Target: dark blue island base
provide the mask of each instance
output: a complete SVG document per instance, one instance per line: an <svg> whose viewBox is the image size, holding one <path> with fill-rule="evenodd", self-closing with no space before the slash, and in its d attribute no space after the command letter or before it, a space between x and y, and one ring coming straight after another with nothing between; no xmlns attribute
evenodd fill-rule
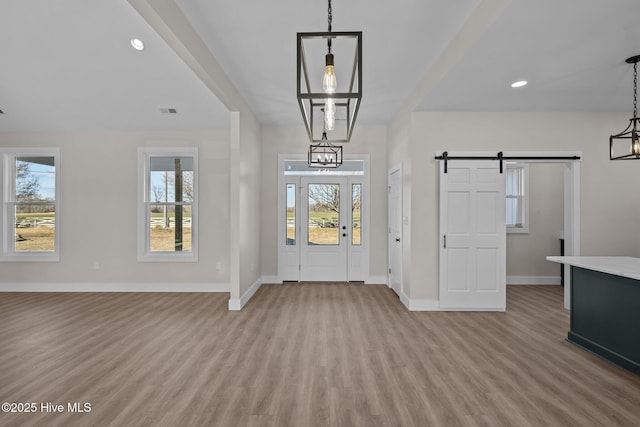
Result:
<svg viewBox="0 0 640 427"><path fill-rule="evenodd" d="M572 266L571 271L571 298L570 329L567 340L614 364L640 375L640 281L634 279Z"/></svg>

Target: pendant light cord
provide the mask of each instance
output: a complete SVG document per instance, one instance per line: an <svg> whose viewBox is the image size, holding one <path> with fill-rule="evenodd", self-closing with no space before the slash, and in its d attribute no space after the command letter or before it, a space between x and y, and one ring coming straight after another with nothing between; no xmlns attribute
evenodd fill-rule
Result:
<svg viewBox="0 0 640 427"><path fill-rule="evenodd" d="M331 0L328 0L328 32L332 32L332 9ZM328 42L328 53L331 53L331 38L329 38L327 44Z"/></svg>
<svg viewBox="0 0 640 427"><path fill-rule="evenodd" d="M638 62L634 63L634 118L637 117L637 63Z"/></svg>

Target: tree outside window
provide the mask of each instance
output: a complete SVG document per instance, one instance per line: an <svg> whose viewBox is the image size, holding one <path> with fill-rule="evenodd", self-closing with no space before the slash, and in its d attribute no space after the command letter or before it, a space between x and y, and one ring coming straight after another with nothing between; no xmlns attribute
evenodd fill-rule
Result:
<svg viewBox="0 0 640 427"><path fill-rule="evenodd" d="M192 261L197 260L196 247L197 234L196 230L197 176L197 150L188 148L176 149L159 149L143 148L139 152L142 171L139 181L144 194L139 221L141 228L139 232L139 261L178 260Z"/></svg>

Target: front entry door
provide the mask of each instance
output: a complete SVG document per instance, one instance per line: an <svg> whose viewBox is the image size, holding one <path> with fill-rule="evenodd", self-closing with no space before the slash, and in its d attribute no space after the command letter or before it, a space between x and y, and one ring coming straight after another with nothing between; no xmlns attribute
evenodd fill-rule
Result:
<svg viewBox="0 0 640 427"><path fill-rule="evenodd" d="M284 172L279 180L278 207L278 276L281 281L350 282L363 282L369 280L369 206L368 175L365 160L346 160L340 170L319 170L308 168L306 160L280 160L281 165Z"/></svg>
<svg viewBox="0 0 640 427"><path fill-rule="evenodd" d="M301 183L301 256L300 281L348 281L347 268L348 264L347 253L350 231L348 224L349 218L348 212L349 198L347 177L330 177L322 177L302 178Z"/></svg>

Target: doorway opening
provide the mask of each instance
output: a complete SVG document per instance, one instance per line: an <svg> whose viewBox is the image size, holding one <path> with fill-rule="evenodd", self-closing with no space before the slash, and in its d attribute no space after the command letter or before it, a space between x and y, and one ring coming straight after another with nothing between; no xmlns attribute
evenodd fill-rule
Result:
<svg viewBox="0 0 640 427"><path fill-rule="evenodd" d="M507 162L506 167L507 193L507 236L506 240L507 254L507 285L561 285L563 273L558 264L547 261L546 257L552 255L561 255L563 250L564 232L563 165L559 163L547 163Z"/></svg>

